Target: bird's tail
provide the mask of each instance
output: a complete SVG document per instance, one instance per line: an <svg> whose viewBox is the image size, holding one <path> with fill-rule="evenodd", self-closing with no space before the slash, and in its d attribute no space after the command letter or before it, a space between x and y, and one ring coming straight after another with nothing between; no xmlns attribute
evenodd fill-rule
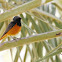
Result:
<svg viewBox="0 0 62 62"><path fill-rule="evenodd" d="M2 39L7 37L6 33L5 35L3 35L0 39L1 41Z"/></svg>

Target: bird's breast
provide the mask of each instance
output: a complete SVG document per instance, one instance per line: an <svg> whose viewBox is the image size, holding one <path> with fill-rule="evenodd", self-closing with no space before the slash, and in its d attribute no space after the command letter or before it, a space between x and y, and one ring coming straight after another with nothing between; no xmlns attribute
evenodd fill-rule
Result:
<svg viewBox="0 0 62 62"><path fill-rule="evenodd" d="M10 35L14 35L18 34L21 30L21 26L18 26L16 23L8 32L7 34Z"/></svg>

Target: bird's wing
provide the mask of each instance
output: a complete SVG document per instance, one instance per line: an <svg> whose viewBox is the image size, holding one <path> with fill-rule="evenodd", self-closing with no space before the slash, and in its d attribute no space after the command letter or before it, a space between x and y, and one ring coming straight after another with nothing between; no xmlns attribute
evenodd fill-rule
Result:
<svg viewBox="0 0 62 62"><path fill-rule="evenodd" d="M17 23L11 22L6 29L3 35L2 34L2 38L13 26Z"/></svg>

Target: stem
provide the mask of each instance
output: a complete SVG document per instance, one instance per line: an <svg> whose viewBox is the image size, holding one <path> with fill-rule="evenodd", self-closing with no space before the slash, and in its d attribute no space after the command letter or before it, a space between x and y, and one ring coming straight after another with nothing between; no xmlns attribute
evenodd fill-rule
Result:
<svg viewBox="0 0 62 62"><path fill-rule="evenodd" d="M13 40L6 42L0 43L0 51L8 49L19 46L23 46L22 45L31 43L38 42L41 40L42 41L48 39L55 38L61 36L62 36L62 29L60 29L60 30L48 32L35 35L34 35L27 37L21 38L14 40Z"/></svg>
<svg viewBox="0 0 62 62"><path fill-rule="evenodd" d="M0 0L0 3L5 3L7 1L4 0Z"/></svg>
<svg viewBox="0 0 62 62"><path fill-rule="evenodd" d="M51 51L49 53L47 53L47 55L40 59L39 59L36 61L35 62L40 62L40 61L44 60L50 57L59 54L60 52L62 52L62 49L59 49L61 44ZM52 52L54 52L52 53ZM57 48L58 48L58 49ZM59 49L59 50L58 49Z"/></svg>
<svg viewBox="0 0 62 62"><path fill-rule="evenodd" d="M36 7L40 6L41 2L41 0L35 0L31 1L27 3L23 4L11 9L12 10L8 10L7 12L1 14L0 17L0 22L5 21L11 18L12 17L22 13L32 9Z"/></svg>
<svg viewBox="0 0 62 62"><path fill-rule="evenodd" d="M41 10L37 9L34 9L30 11L32 12L32 13L38 17L40 17L37 15L43 15L51 18L55 20L59 23L62 23L61 19L58 18L54 16L53 15Z"/></svg>
<svg viewBox="0 0 62 62"><path fill-rule="evenodd" d="M52 4L56 6L56 7L62 11L62 7L60 7L57 3L53 2Z"/></svg>
<svg viewBox="0 0 62 62"><path fill-rule="evenodd" d="M1 29L0 32L0 39L3 34L6 28L6 23L4 21L4 24Z"/></svg>
<svg viewBox="0 0 62 62"><path fill-rule="evenodd" d="M54 0L46 0L45 4L46 3L53 1Z"/></svg>

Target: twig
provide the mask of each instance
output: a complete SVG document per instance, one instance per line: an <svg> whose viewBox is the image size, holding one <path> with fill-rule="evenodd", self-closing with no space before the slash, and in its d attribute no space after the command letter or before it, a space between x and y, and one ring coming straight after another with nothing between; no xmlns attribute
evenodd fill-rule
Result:
<svg viewBox="0 0 62 62"><path fill-rule="evenodd" d="M54 16L53 15L41 10L38 9L35 9L31 10L31 11L35 16L36 14L38 18L38 16L39 15L43 15L47 17L49 17L57 21L58 23L62 23L61 19L58 18ZM37 15L37 14L38 14L38 15Z"/></svg>
<svg viewBox="0 0 62 62"><path fill-rule="evenodd" d="M55 38L61 36L62 36L62 30L61 28L60 30L48 32L39 34L33 35L28 37L18 38L16 40L12 40L7 42L4 42L0 44L0 51L8 49L19 46L23 46L22 45L31 43L38 42L41 40L42 41L48 39ZM59 34L60 32L61 34ZM58 34L58 35L57 36L57 34Z"/></svg>
<svg viewBox="0 0 62 62"><path fill-rule="evenodd" d="M1 14L0 17L0 22L5 21L11 18L12 17L22 13L30 10L41 5L41 0L35 0L31 1L27 3L23 4L11 9L12 10L8 10L7 12Z"/></svg>

